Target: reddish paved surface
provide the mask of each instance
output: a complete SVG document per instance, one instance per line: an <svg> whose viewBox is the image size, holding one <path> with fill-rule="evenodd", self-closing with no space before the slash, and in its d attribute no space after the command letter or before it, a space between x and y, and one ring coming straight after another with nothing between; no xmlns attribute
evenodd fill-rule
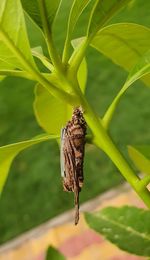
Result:
<svg viewBox="0 0 150 260"><path fill-rule="evenodd" d="M78 235L72 236L72 237L68 239L59 246L59 250L68 257L73 257L78 255L84 250L90 246L94 244L100 244L104 241L102 237L95 233L94 231L86 229L85 231Z"/></svg>

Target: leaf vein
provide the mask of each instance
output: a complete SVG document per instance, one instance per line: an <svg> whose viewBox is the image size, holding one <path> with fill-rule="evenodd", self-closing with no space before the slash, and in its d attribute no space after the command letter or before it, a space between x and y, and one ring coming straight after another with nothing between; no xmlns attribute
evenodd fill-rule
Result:
<svg viewBox="0 0 150 260"><path fill-rule="evenodd" d="M117 221L110 219L105 215L102 215L99 217L106 221L111 223L123 229L124 229L124 230L129 232L128 228L129 230L129 227L133 234L134 234L140 237L142 237L147 240L150 241L150 236L148 236L144 233L142 233L132 228L131 226L127 227L121 223L120 223Z"/></svg>

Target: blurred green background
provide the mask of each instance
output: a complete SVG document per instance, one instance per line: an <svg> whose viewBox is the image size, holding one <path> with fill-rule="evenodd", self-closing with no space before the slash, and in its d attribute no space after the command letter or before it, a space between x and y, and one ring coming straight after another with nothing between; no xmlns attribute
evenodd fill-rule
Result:
<svg viewBox="0 0 150 260"><path fill-rule="evenodd" d="M73 195L63 192L60 175L59 156L59 149L55 141L40 144L23 152L17 157L12 166L0 203L0 244L35 226L65 211L73 206ZM32 105L34 98L34 83L27 80L8 77L0 83L0 145L2 145L28 139L42 132L35 119ZM128 92L119 105L116 113L111 125L110 133L113 139L123 153L127 158L126 144L145 144L150 142L150 114L149 109L150 91L141 82L137 82ZM102 115L126 79L127 73L90 47L87 54L88 69L89 67L88 80L86 94L88 99L99 115ZM85 179L84 186L81 195L81 203L122 182L123 178L109 159L102 152L91 145L87 145L84 165ZM149 17L150 1L136 0L114 18L110 23L121 22L133 22L148 26L150 25ZM67 21L67 14L71 5L72 1L63 0L63 4L60 10L58 19L55 24L55 41L61 53ZM45 46L42 36L34 25L28 20L27 22L31 45L33 47L40 45ZM84 13L78 24L79 28L75 33L74 37L78 37L84 35L88 9ZM47 120L51 120L50 114Z"/></svg>

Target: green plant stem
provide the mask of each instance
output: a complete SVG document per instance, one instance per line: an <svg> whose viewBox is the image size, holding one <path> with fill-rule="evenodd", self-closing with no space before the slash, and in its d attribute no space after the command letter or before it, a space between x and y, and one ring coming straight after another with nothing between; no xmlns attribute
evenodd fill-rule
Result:
<svg viewBox="0 0 150 260"><path fill-rule="evenodd" d="M63 53L62 60L63 64L66 65L69 59L69 53L70 43L70 39L68 35L68 32L65 40L65 41Z"/></svg>
<svg viewBox="0 0 150 260"><path fill-rule="evenodd" d="M95 144L105 152L115 164L122 174L150 209L150 194L145 186L141 185L141 181L139 179L134 173L122 155L118 150L107 133L101 122L82 94L78 90L78 93L74 95L69 94L62 90L58 88L51 83L41 74L39 72L36 67L27 60L21 52L17 48L9 37L5 32L1 30L0 32L0 36L7 46L13 53L17 57L19 61L27 72L31 74L32 77L44 87L54 96L72 105L76 106L77 104L81 104L85 112L85 118L94 135L94 140ZM44 27L46 31L47 40L52 61L58 72L65 78L65 76L62 70L61 64L58 56L53 44L52 38L48 26L48 22L46 18L42 18ZM76 50L75 54L72 58L70 65L70 74L75 75L82 60L87 47L89 43L89 40L85 39L78 50ZM39 0L39 4L41 8L42 17L46 17L44 2L43 0ZM68 85L67 78L66 80L66 81Z"/></svg>
<svg viewBox="0 0 150 260"><path fill-rule="evenodd" d="M72 76L75 76L77 73L79 67L84 57L85 53L90 41L90 38L87 38L85 37L80 46L77 48L75 50L69 61L69 65L70 64L68 73L72 74Z"/></svg>
<svg viewBox="0 0 150 260"><path fill-rule="evenodd" d="M70 27L72 12L74 8L74 3L75 5L76 1L73 1L73 4L72 4L68 20L67 32L66 35L65 42L63 50L62 60L64 65L66 66L68 62L69 58L70 41L71 40L70 36L71 38L71 33L73 32L73 28L72 31Z"/></svg>
<svg viewBox="0 0 150 260"><path fill-rule="evenodd" d="M59 56L56 50L53 42L51 29L48 22L47 18L45 2L44 0L38 0L41 16L41 18L44 30L45 35L48 48L49 54L53 64L55 67L57 71L57 72L62 73L63 67Z"/></svg>
<svg viewBox="0 0 150 260"><path fill-rule="evenodd" d="M112 119L114 113L120 100L123 95L127 90L130 85L135 81L129 81L127 80L123 86L120 90L117 95L112 102L108 108L103 118L103 124L105 127L107 129Z"/></svg>
<svg viewBox="0 0 150 260"><path fill-rule="evenodd" d="M75 95L71 94L69 94L61 89L56 87L52 85L51 84L47 79L40 74L36 73L37 74L33 74L35 75L35 79L49 91L50 93L51 94L57 98L60 98L58 99L63 100L68 103L72 105L72 104L76 104L78 103L78 99Z"/></svg>
<svg viewBox="0 0 150 260"><path fill-rule="evenodd" d="M0 30L0 35L7 46L13 53L17 58L27 72L31 75L32 79L34 78L34 80L38 82L44 87L48 90L48 92L57 98L58 98L65 101L70 104L74 104L78 103L78 98L74 95L69 94L61 89L60 89L55 86L44 77L36 68L36 67L34 68L31 63L27 60L26 59L20 51L13 43L12 41L5 32L1 31Z"/></svg>
<svg viewBox="0 0 150 260"><path fill-rule="evenodd" d="M34 79L32 76L32 75L25 71L11 70L0 70L0 75L9 76L19 77L24 78L31 80L35 80Z"/></svg>
<svg viewBox="0 0 150 260"><path fill-rule="evenodd" d="M101 123L101 122L87 102L83 97L82 99L82 104L81 104L84 110L84 115L87 123L91 129L93 133L94 137L94 143L107 154L114 163L116 166L120 171L124 177L130 184L139 196L144 202L147 206L149 209L150 207L150 194L146 187L140 185L140 179L135 174L132 169L126 161L122 154L120 152L115 145L109 136Z"/></svg>
<svg viewBox="0 0 150 260"><path fill-rule="evenodd" d="M105 113L104 117L103 118L103 124L106 130L107 129L108 129L110 123L112 119L114 113L116 109L121 97L123 93L122 94L122 89L121 89L110 105Z"/></svg>
<svg viewBox="0 0 150 260"><path fill-rule="evenodd" d="M140 180L140 182L141 188L146 187L150 182L150 175L146 176Z"/></svg>

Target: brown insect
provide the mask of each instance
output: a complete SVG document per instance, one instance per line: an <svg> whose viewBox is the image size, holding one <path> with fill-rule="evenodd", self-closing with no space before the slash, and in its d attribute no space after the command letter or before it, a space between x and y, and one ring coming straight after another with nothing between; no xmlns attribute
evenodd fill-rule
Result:
<svg viewBox="0 0 150 260"><path fill-rule="evenodd" d="M81 108L76 108L73 112L72 119L66 124L65 128L62 129L61 138L61 174L63 178L63 183L64 191L74 192L75 216L75 226L78 222L79 220L79 193L81 190L83 183L83 169L84 151L85 141L86 129L86 125Z"/></svg>

